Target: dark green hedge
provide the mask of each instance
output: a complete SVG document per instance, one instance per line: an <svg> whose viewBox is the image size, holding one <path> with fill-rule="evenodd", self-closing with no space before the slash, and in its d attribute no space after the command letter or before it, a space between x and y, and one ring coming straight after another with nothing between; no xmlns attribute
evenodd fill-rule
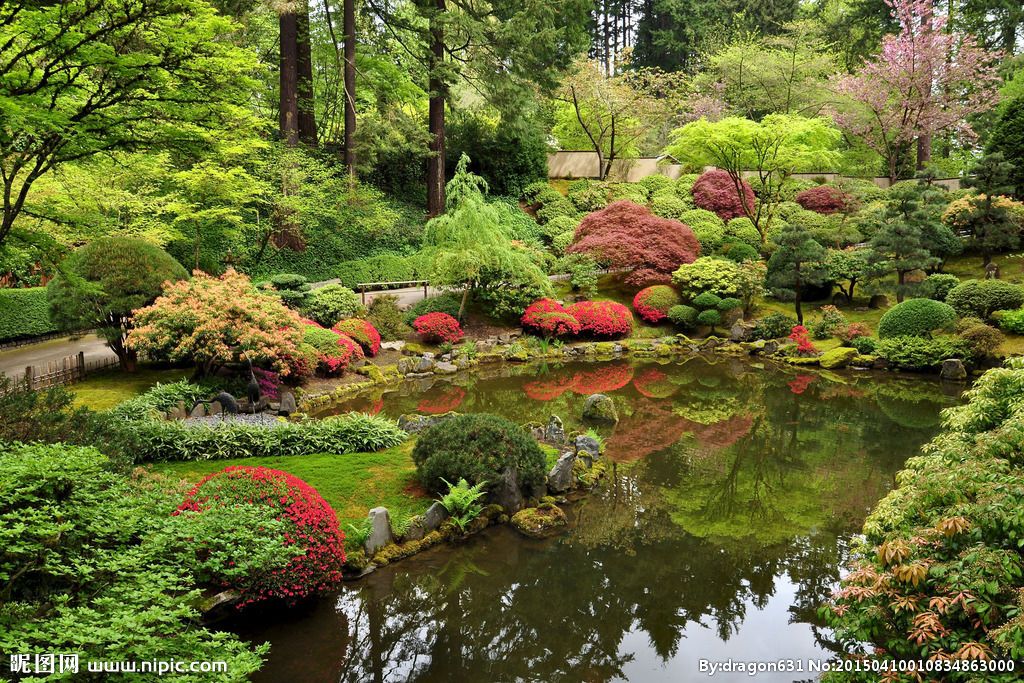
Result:
<svg viewBox="0 0 1024 683"><path fill-rule="evenodd" d="M0 342L58 332L58 328L50 319L46 288L42 287L19 289L0 289Z"/></svg>

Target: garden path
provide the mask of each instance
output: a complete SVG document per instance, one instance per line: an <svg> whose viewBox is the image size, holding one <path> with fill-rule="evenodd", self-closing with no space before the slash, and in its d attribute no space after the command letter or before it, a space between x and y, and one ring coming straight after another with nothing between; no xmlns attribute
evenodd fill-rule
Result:
<svg viewBox="0 0 1024 683"><path fill-rule="evenodd" d="M27 366L43 367L50 361L59 362L66 357L74 356L80 352L84 352L86 362L103 360L116 356L106 345L105 341L95 334L88 334L83 336L52 339L42 342L18 347L0 352L0 373L13 377L22 375Z"/></svg>

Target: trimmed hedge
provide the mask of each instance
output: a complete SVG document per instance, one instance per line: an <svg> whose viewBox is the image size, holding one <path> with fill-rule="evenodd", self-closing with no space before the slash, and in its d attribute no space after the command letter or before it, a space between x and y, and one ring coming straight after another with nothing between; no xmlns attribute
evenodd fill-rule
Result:
<svg viewBox="0 0 1024 683"><path fill-rule="evenodd" d="M47 292L45 287L17 289L0 289L0 342L49 334L59 331L58 326L50 320Z"/></svg>
<svg viewBox="0 0 1024 683"><path fill-rule="evenodd" d="M961 317L974 316L987 321L995 311L1017 309L1024 306L1024 288L1001 280L967 280L950 290L946 297L946 303L952 306Z"/></svg>
<svg viewBox="0 0 1024 683"><path fill-rule="evenodd" d="M899 336L881 340L874 351L895 367L907 370L924 370L936 367L946 359L955 358L970 360L972 356L970 345L963 340L944 338L929 339L915 336Z"/></svg>
<svg viewBox="0 0 1024 683"><path fill-rule="evenodd" d="M934 330L950 326L956 319L956 312L950 305L927 298L907 299L890 309L881 317L877 333L881 339L902 336L911 336L928 337Z"/></svg>

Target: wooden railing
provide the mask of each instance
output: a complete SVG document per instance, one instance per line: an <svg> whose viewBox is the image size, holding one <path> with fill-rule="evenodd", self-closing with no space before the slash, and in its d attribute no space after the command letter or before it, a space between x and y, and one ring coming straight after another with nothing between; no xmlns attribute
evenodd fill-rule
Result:
<svg viewBox="0 0 1024 683"><path fill-rule="evenodd" d="M410 280L408 281L394 281L378 282L358 283L356 287L360 293L362 305L366 305L366 294L369 292L377 292L405 288L418 287L422 286L425 299L428 295L428 290L429 282L426 280Z"/></svg>
<svg viewBox="0 0 1024 683"><path fill-rule="evenodd" d="M12 377L16 384L20 384L32 390L73 383L81 380L90 373L118 365L119 361L116 357L107 357L95 360L85 361L84 352L80 352L76 355L66 357L58 361L48 361L44 366L27 366L21 377Z"/></svg>

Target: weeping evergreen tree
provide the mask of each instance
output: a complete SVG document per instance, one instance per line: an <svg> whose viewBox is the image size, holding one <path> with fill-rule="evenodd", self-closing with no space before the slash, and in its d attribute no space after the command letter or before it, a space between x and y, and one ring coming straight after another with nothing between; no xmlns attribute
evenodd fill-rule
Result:
<svg viewBox="0 0 1024 683"><path fill-rule="evenodd" d="M527 285L549 290L550 285L544 273L525 251L516 247L501 226L499 214L495 207L486 202L487 183L484 179L468 171L469 157L464 154L460 159L454 177L446 186L446 213L431 220L426 226L423 237L425 250L431 263L430 280L434 286L450 289L462 289L463 295L458 317L463 318L469 296L478 289L500 285L507 275L514 274L517 286Z"/></svg>

